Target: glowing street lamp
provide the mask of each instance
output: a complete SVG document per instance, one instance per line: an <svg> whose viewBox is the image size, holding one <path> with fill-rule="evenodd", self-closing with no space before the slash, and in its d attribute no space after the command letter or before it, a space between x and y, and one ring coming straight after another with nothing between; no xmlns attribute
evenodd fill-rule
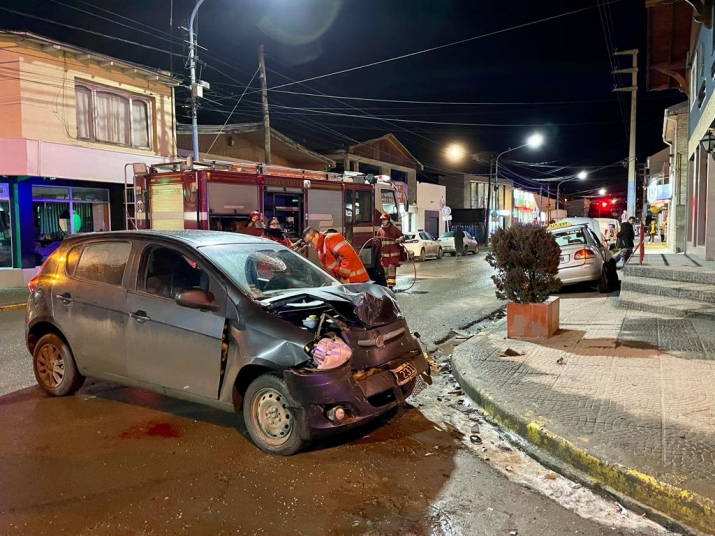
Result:
<svg viewBox="0 0 715 536"><path fill-rule="evenodd" d="M556 195L557 199L556 208L558 214L560 204L560 200L559 193L560 185L565 182L569 182L575 180L585 180L588 174L584 171L580 171L576 176L568 178L558 182Z"/></svg>
<svg viewBox="0 0 715 536"><path fill-rule="evenodd" d="M495 165L495 185L497 184L499 175L499 160L502 155L528 146L535 149L540 147L544 142L544 137L539 133L533 133L524 144L504 151L497 155ZM488 237L489 233L489 214L491 211L491 174L490 174L488 183L487 200L487 208L485 212L485 231Z"/></svg>

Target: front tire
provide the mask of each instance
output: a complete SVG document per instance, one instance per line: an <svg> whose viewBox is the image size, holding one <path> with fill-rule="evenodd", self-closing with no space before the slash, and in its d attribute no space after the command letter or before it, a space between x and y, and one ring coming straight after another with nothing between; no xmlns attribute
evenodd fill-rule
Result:
<svg viewBox="0 0 715 536"><path fill-rule="evenodd" d="M284 456L288 456L296 453L305 445L305 441L301 436L299 422L293 409L298 406L291 397L281 376L276 371L261 375L248 386L244 401L244 419L248 433L257 447L267 453Z"/></svg>
<svg viewBox="0 0 715 536"><path fill-rule="evenodd" d="M443 256L443 251L441 247L440 247L438 251L437 258L437 259L441 259Z"/></svg>
<svg viewBox="0 0 715 536"><path fill-rule="evenodd" d="M42 389L51 396L67 396L76 392L84 384L84 378L79 372L70 348L62 338L55 334L49 333L40 338L33 351L33 368L36 380Z"/></svg>

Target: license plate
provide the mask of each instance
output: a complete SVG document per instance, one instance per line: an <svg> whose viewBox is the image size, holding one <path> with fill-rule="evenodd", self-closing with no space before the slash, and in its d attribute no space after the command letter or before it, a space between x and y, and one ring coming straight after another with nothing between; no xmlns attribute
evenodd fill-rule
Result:
<svg viewBox="0 0 715 536"><path fill-rule="evenodd" d="M410 362L407 362L394 369L391 370L395 377L398 385L402 385L408 382L412 379L417 375L417 370L414 364Z"/></svg>

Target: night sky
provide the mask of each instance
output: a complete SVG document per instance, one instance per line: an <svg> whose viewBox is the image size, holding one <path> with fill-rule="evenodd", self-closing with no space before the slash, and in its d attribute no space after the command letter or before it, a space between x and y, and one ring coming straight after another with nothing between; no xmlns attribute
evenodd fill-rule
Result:
<svg viewBox="0 0 715 536"><path fill-rule="evenodd" d="M531 132L540 131L547 139L540 150L521 149L501 158L505 174L538 189L529 179L572 176L583 169L591 172L587 183L573 182L561 186L570 195L591 195L597 187L607 187L609 195L625 195L627 168L621 164L628 156L629 93L612 93L613 86L630 86L630 75L611 75L612 68L629 67L630 56L613 59L612 51L639 48L639 87L645 86L646 12L643 1L551 0L547 2L453 0L205 0L198 12L198 37L201 78L212 84L203 101L198 121L208 125L260 121L259 80L257 74L257 46L265 44L272 127L316 151L344 147L392 132L425 166L424 177L453 170L485 174L489 167L466 159L463 163L450 162L443 151L452 143L461 143L469 153L498 152L523 144ZM152 67L169 70L186 82L187 21L195 4L194 0L0 0L0 28L24 30ZM646 92L643 88L638 93L637 162L665 147L661 139L664 109L687 98L680 92ZM188 91L177 89L178 121L189 124Z"/></svg>

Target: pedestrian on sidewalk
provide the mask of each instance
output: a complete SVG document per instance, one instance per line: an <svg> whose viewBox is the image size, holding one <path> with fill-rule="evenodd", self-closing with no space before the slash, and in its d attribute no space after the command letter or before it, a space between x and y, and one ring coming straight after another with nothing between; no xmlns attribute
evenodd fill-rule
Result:
<svg viewBox="0 0 715 536"><path fill-rule="evenodd" d="M463 230L461 226L458 226L454 232L455 255L457 257L463 254L464 239L465 235Z"/></svg>
<svg viewBox="0 0 715 536"><path fill-rule="evenodd" d="M656 232L656 223L655 219L651 219L649 226L649 243L653 243L655 238Z"/></svg>
<svg viewBox="0 0 715 536"><path fill-rule="evenodd" d="M628 221L621 224L621 228L617 235L617 244L620 250L614 259L617 264L623 258L623 266L633 253L635 234L633 226L635 222L635 217L631 216Z"/></svg>
<svg viewBox="0 0 715 536"><path fill-rule="evenodd" d="M664 219L660 226L660 233L661 243L666 243L667 227L667 219Z"/></svg>

